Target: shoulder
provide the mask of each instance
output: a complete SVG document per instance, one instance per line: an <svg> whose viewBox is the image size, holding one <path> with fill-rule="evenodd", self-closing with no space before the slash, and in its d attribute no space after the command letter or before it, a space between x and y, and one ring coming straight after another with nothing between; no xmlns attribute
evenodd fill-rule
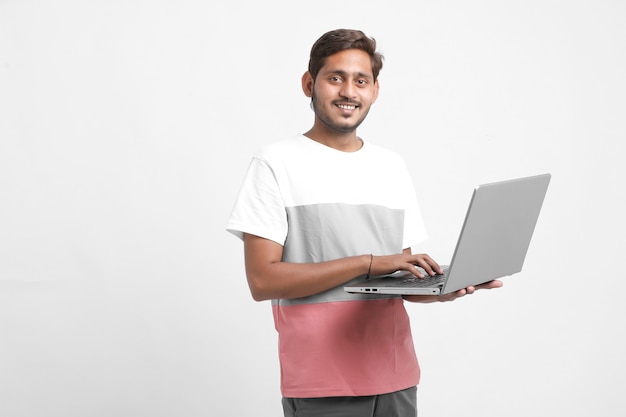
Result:
<svg viewBox="0 0 626 417"><path fill-rule="evenodd" d="M393 150L383 146L370 142L364 142L364 147L363 149L370 157L396 164L399 163L404 165L404 158L397 152Z"/></svg>
<svg viewBox="0 0 626 417"><path fill-rule="evenodd" d="M261 159L270 159L289 155L299 151L304 147L304 143L301 139L301 136L298 135L274 142L263 146L256 152L255 157Z"/></svg>

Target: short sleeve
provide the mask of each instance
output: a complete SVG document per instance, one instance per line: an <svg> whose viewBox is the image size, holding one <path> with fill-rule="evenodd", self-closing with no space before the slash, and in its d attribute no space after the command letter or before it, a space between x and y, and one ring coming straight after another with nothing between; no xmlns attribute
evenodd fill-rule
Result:
<svg viewBox="0 0 626 417"><path fill-rule="evenodd" d="M244 180L227 225L226 230L241 238L246 233L262 237L284 245L288 229L285 205L279 187L272 169L266 161L258 157L254 157L249 164Z"/></svg>

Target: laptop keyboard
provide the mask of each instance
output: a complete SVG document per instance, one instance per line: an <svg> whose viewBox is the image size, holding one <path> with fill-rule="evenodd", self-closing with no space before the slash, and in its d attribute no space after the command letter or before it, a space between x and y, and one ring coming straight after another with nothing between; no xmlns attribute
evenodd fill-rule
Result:
<svg viewBox="0 0 626 417"><path fill-rule="evenodd" d="M401 280L394 282L390 282L385 285L391 287L404 287L408 286L415 287L431 287L439 285L443 283L447 277L448 271L449 270L445 269L442 274L431 276L427 275L423 278L419 278L414 276L407 277Z"/></svg>

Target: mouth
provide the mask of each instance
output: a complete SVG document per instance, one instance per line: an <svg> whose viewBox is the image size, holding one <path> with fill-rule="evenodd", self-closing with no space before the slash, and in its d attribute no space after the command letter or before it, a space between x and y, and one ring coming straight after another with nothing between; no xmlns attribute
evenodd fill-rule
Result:
<svg viewBox="0 0 626 417"><path fill-rule="evenodd" d="M339 103L335 105L337 106L337 107L343 110L351 111L355 110L358 106L355 104L343 104Z"/></svg>

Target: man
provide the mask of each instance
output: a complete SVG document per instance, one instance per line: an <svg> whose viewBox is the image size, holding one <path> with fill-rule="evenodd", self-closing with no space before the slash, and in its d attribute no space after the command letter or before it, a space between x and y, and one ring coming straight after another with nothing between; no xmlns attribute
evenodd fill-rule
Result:
<svg viewBox="0 0 626 417"><path fill-rule="evenodd" d="M378 74L382 67L382 55L376 52L376 42L360 31L340 29L324 34L312 47L308 71L302 76L302 88L315 114L313 127L302 135L266 146L252 160L226 230L244 239L246 273L252 296L256 301L271 299L275 325L279 335L279 353L281 368L281 387L285 416L416 416L416 389L420 375L404 300L418 302L449 301L483 288L498 288L502 282L495 281L442 296L394 296L349 294L342 290L343 284L354 279L406 270L423 278L418 266L431 275L442 273L438 264L426 254L411 254L411 246L425 239L426 235L411 179L403 160L395 153L357 137L357 128L366 117L379 92Z"/></svg>

